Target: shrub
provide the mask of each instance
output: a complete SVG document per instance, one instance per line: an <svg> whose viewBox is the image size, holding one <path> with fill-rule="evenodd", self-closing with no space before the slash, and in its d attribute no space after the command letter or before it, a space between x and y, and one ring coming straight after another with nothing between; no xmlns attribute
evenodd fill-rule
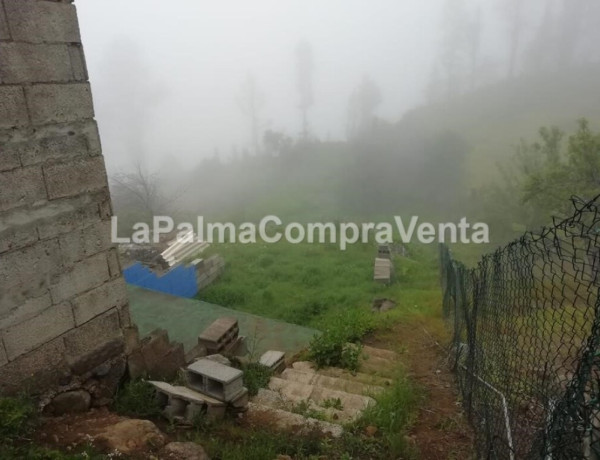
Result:
<svg viewBox="0 0 600 460"><path fill-rule="evenodd" d="M259 389L267 387L272 374L271 369L257 362L251 362L243 367L244 374L243 375L244 384L248 390L249 395L253 396L257 394Z"/></svg>
<svg viewBox="0 0 600 460"><path fill-rule="evenodd" d="M15 398L7 397L0 397L0 439L6 441L11 441L28 434L34 428L36 417L37 412L33 402L29 399L24 397Z"/></svg>
<svg viewBox="0 0 600 460"><path fill-rule="evenodd" d="M142 380L135 380L127 382L117 393L113 405L113 410L118 413L124 415L140 417L155 417L161 414L161 409L157 400L154 387L146 381Z"/></svg>

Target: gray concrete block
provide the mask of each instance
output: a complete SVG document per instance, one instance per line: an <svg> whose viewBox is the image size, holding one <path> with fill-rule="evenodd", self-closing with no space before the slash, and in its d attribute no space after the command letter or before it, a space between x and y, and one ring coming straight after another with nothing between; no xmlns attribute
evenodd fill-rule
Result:
<svg viewBox="0 0 600 460"><path fill-rule="evenodd" d="M103 346L108 342L123 337L122 331L119 326L118 312L115 310L111 310L66 333L64 339L67 352L70 357L76 357L93 351Z"/></svg>
<svg viewBox="0 0 600 460"><path fill-rule="evenodd" d="M10 34L6 17L4 10L3 4L2 0L0 0L0 40L6 40L10 39Z"/></svg>
<svg viewBox="0 0 600 460"><path fill-rule="evenodd" d="M112 248L107 253L107 260L109 269L109 273L111 278L116 277L121 275L121 268L120 264L118 251L116 248ZM110 221L105 221L105 222L110 230ZM110 238L110 232L109 235Z"/></svg>
<svg viewBox="0 0 600 460"><path fill-rule="evenodd" d="M98 190L107 187L107 180L103 158L102 156L82 159L77 159L68 163L64 163L44 166L44 172L45 180L49 199L53 199L74 196L84 193Z"/></svg>
<svg viewBox="0 0 600 460"><path fill-rule="evenodd" d="M12 360L63 334L74 327L73 315L69 303L59 305L55 305L47 309L38 315L28 320L4 330L3 334L6 351L8 358Z"/></svg>
<svg viewBox="0 0 600 460"><path fill-rule="evenodd" d="M3 345L3 342L0 336L0 367L7 363L8 363L8 358L6 354L6 352Z"/></svg>
<svg viewBox="0 0 600 460"><path fill-rule="evenodd" d="M68 51L69 53L72 72L72 76L73 80L80 81L88 81L88 74L86 65L82 46L79 44L74 44L69 46Z"/></svg>
<svg viewBox="0 0 600 460"><path fill-rule="evenodd" d="M19 154L13 150L8 146L4 143L2 143L3 147L0 151L0 172L12 170L20 167L21 165Z"/></svg>
<svg viewBox="0 0 600 460"><path fill-rule="evenodd" d="M72 135L66 134L38 139L33 139L29 141L10 145L7 146L8 150L17 152L21 161L24 166L37 164L47 162L51 160L66 160L75 157L87 156L88 150L86 136L73 134Z"/></svg>
<svg viewBox="0 0 600 460"><path fill-rule="evenodd" d="M90 225L99 221L98 205L98 201L102 200L107 192L102 194L86 195L71 199L48 203L39 213L33 212L29 213L34 217L40 239L43 240L56 237L61 234L70 232L78 228Z"/></svg>
<svg viewBox="0 0 600 460"><path fill-rule="evenodd" d="M18 86L0 86L0 128L9 128L29 125L29 120L23 87Z"/></svg>
<svg viewBox="0 0 600 460"><path fill-rule="evenodd" d="M61 274L57 284L51 286L50 291L54 303L60 303L74 296L99 286L108 280L109 276L105 253L101 253L96 255L75 264L70 271L66 271Z"/></svg>
<svg viewBox="0 0 600 460"><path fill-rule="evenodd" d="M41 168L34 166L26 168L17 169L0 173L0 212L21 206L37 204L47 199L46 190L43 181L43 177Z"/></svg>
<svg viewBox="0 0 600 460"><path fill-rule="evenodd" d="M0 330L6 329L30 319L41 313L52 305L51 298L48 291L41 296L28 299L21 305L8 311L0 312Z"/></svg>
<svg viewBox="0 0 600 460"><path fill-rule="evenodd" d="M58 123L75 121L94 117L91 93L90 88L88 83L71 83L69 84L35 84L31 87L27 87L25 91L31 122L35 125L50 123Z"/></svg>
<svg viewBox="0 0 600 460"><path fill-rule="evenodd" d="M3 84L43 82L67 82L73 78L69 48L63 44L38 44L5 42L0 44L0 53L3 61L0 70L0 80Z"/></svg>
<svg viewBox="0 0 600 460"><path fill-rule="evenodd" d="M21 393L26 387L31 394L47 388L58 385L61 380L68 376L68 369L64 363L63 357L65 352L64 340L60 337L10 362L2 367L0 374L0 393L5 395Z"/></svg>
<svg viewBox="0 0 600 460"><path fill-rule="evenodd" d="M60 274L63 269L57 241L40 242L32 246L3 254L0 270L0 312L5 312L24 303L28 299L43 295L47 290L52 278Z"/></svg>
<svg viewBox="0 0 600 460"><path fill-rule="evenodd" d="M97 316L113 308L117 308L125 306L128 300L125 282L121 277L102 285L75 298L72 302L76 326L79 326Z"/></svg>
<svg viewBox="0 0 600 460"><path fill-rule="evenodd" d="M69 266L90 256L109 250L112 246L110 231L110 221L100 221L89 226L61 235L58 239L65 266Z"/></svg>
<svg viewBox="0 0 600 460"><path fill-rule="evenodd" d="M127 298L127 303L124 305L118 308L119 318L119 320L121 328L127 328L132 326L130 311L129 306L128 300Z"/></svg>
<svg viewBox="0 0 600 460"><path fill-rule="evenodd" d="M0 254L13 250L19 249L31 245L37 241L38 241L38 235L36 227L30 224L31 225L0 225Z"/></svg>
<svg viewBox="0 0 600 460"><path fill-rule="evenodd" d="M75 7L71 3L26 0L4 0L7 18L13 40L36 43L47 42L81 42Z"/></svg>

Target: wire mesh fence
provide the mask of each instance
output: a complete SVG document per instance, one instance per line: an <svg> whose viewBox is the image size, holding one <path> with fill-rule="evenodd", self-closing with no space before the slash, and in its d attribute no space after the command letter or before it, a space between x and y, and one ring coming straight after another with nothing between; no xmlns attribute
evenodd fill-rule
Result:
<svg viewBox="0 0 600 460"><path fill-rule="evenodd" d="M478 458L493 459L600 459L600 197L588 202L573 198L573 215L535 233L529 233L481 259L475 268L468 268L454 259L446 246L442 245L440 251L444 314L453 332L451 353L465 409L475 429Z"/></svg>

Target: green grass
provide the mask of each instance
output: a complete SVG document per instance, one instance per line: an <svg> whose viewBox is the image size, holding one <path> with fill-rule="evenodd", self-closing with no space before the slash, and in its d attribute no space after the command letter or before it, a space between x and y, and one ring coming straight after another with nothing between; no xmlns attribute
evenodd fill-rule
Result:
<svg viewBox="0 0 600 460"><path fill-rule="evenodd" d="M440 298L438 282L437 246L409 245L410 258L395 257L396 281L387 287L372 280L374 259L376 255L376 244L356 244L343 251L333 244L294 244L280 242L275 244L258 243L245 245L237 243L213 244L206 253L206 257L213 253L221 254L226 260L225 273L218 281L200 292L198 298L205 301L259 315L317 328L339 316L358 310L369 313L372 299L383 297L394 299L399 306L387 315L397 319L407 314L435 315L439 312Z"/></svg>

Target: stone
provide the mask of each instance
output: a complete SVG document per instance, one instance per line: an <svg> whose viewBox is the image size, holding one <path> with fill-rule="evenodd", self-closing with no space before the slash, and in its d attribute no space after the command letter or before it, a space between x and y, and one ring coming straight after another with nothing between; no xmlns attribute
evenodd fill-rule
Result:
<svg viewBox="0 0 600 460"><path fill-rule="evenodd" d="M80 413L85 412L90 408L91 402L91 396L86 390L74 390L58 394L44 410L49 413L55 415L62 415L68 413Z"/></svg>
<svg viewBox="0 0 600 460"><path fill-rule="evenodd" d="M206 356L206 359L208 359L222 364L227 366L231 366L231 361L227 358L224 356L220 354L214 354Z"/></svg>
<svg viewBox="0 0 600 460"><path fill-rule="evenodd" d="M103 443L111 450L115 450L125 454L131 454L137 451L143 451L160 448L164 446L166 442L166 438L160 430L151 422L147 420L128 419L109 426L101 433L96 437L96 441Z"/></svg>
<svg viewBox="0 0 600 460"><path fill-rule="evenodd" d="M211 460L201 445L193 442L171 442L164 447L159 453L160 459L164 458L166 460Z"/></svg>
<svg viewBox="0 0 600 460"><path fill-rule="evenodd" d="M374 299L372 305L372 311L377 312L384 312L389 310L395 307L396 306L396 302L390 299L384 298L377 298L379 299Z"/></svg>

